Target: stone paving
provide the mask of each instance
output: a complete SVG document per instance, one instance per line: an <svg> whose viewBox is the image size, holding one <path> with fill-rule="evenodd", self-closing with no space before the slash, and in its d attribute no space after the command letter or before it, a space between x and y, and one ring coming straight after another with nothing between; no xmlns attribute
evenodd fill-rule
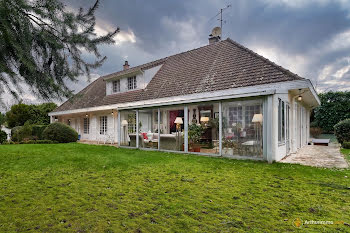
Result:
<svg viewBox="0 0 350 233"><path fill-rule="evenodd" d="M293 163L310 166L330 168L348 168L349 165L342 154L340 152L338 143L337 145L332 143L327 146L321 146L309 145L305 146L298 150L298 152L290 155L279 162L286 163Z"/></svg>

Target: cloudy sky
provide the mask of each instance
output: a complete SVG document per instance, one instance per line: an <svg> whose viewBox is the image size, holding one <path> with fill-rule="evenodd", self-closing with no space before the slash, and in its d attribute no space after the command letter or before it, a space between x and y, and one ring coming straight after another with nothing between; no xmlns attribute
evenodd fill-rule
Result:
<svg viewBox="0 0 350 233"><path fill-rule="evenodd" d="M280 65L303 77L311 79L318 91L339 90L350 90L350 1L346 0L232 0L218 0L214 1L208 0L130 0L126 1L102 0L97 13L96 33L101 34L119 27L121 31L115 38L115 44L101 47L101 52L109 58L100 69L93 71L93 78L120 70L126 59L132 67L150 61L208 44L208 37L212 28L219 25L216 15L221 8L231 5L224 13L223 38L229 37ZM86 8L94 4L94 0L80 0L70 1L66 0L67 9L74 10L81 6ZM80 81L72 86L77 92L88 84L83 76ZM34 102L38 99L29 93L23 97L29 101Z"/></svg>

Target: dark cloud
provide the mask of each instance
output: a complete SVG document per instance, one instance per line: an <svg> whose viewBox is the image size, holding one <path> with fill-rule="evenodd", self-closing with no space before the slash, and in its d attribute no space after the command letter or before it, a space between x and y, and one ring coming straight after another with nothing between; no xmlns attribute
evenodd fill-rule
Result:
<svg viewBox="0 0 350 233"><path fill-rule="evenodd" d="M221 0L217 1L205 0L180 0L174 1L154 0L150 1L134 0L123 1L103 0L97 12L97 32L112 30L119 26L123 31L116 37L117 45L101 45L101 52L109 58L103 66L94 71L93 78L120 70L125 59L133 66L153 60L205 45L212 28L220 24L216 17L212 18L221 9L229 4L233 6L224 11L224 23L223 28L224 38L228 37L258 52L262 55L292 71L315 82L320 90L350 90L349 73L341 71L346 69L350 55L350 4L340 0L311 0L307 1L297 0L284 1L270 0L234 0L229 1ZM77 9L81 6L87 8L94 4L95 0L82 0L70 1L66 0L65 3L69 9ZM82 77L80 81L72 86L78 91L87 85L86 78ZM92 59L86 53L87 58Z"/></svg>

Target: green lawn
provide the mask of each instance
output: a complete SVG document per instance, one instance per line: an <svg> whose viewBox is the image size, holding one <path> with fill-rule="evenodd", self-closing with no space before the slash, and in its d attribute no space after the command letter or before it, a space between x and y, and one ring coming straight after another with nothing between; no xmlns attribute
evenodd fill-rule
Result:
<svg viewBox="0 0 350 233"><path fill-rule="evenodd" d="M235 232L300 231L292 225L293 219L312 220L343 221L347 224L301 226L301 231L314 232L327 231L350 232L350 213L350 170L321 169L297 165L233 160L189 155L122 149L106 146L95 146L79 144L57 144L55 145L0 145L0 232L30 231L35 232L123 232L158 232L162 231L181 232Z"/></svg>
<svg viewBox="0 0 350 233"><path fill-rule="evenodd" d="M349 164L350 162L350 149L346 149L342 148L341 151L344 155L345 157L348 161Z"/></svg>

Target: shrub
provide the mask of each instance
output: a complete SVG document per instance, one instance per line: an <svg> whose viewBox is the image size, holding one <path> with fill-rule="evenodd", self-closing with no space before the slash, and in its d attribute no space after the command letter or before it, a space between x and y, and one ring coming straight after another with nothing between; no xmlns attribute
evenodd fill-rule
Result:
<svg viewBox="0 0 350 233"><path fill-rule="evenodd" d="M47 125L33 125L32 129L32 133L33 139L42 140L43 140L43 131L46 129Z"/></svg>
<svg viewBox="0 0 350 233"><path fill-rule="evenodd" d="M11 140L15 142L19 142L18 133L18 131L23 127L21 126L17 126L11 129Z"/></svg>
<svg viewBox="0 0 350 233"><path fill-rule="evenodd" d="M346 120L341 121L334 126L335 133L335 137L336 135L338 141L343 145L344 142L349 142L350 140L350 118L348 119L344 119Z"/></svg>
<svg viewBox="0 0 350 233"><path fill-rule="evenodd" d="M16 142L20 142L24 140L31 140L32 138L32 126L28 123L30 122L27 122L23 125L25 126L18 127L14 127L17 129L13 130L15 129L11 130L14 131L12 135L12 140Z"/></svg>
<svg viewBox="0 0 350 233"><path fill-rule="evenodd" d="M26 141L23 141L18 144L53 144L58 143L58 142L50 140L30 140Z"/></svg>
<svg viewBox="0 0 350 233"><path fill-rule="evenodd" d="M322 133L322 129L318 127L311 127L310 129L310 133L313 138L318 138Z"/></svg>
<svg viewBox="0 0 350 233"><path fill-rule="evenodd" d="M78 140L78 133L72 128L62 123L57 122L49 125L47 127L44 131L43 134L44 139L49 140L56 141L60 143L64 143L75 142Z"/></svg>
<svg viewBox="0 0 350 233"><path fill-rule="evenodd" d="M343 142L343 145L342 145L344 149L350 149L350 142Z"/></svg>
<svg viewBox="0 0 350 233"><path fill-rule="evenodd" d="M1 130L0 131L0 144L5 143L3 142L7 141L7 133Z"/></svg>

